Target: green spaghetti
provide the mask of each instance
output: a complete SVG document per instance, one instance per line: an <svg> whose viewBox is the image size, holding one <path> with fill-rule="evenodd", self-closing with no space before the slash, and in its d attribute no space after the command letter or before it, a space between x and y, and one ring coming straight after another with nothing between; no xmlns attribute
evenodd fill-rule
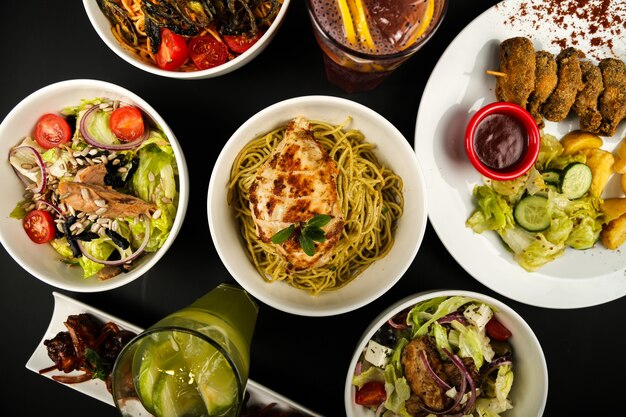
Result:
<svg viewBox="0 0 626 417"><path fill-rule="evenodd" d="M341 237L333 249L329 262L322 266L304 271L290 270L289 263L278 254L273 243L263 243L258 237L255 225L249 205L249 191L259 169L284 137L285 126L272 131L249 142L239 153L232 166L228 194L229 205L234 208L236 217L241 227L240 231L252 261L261 276L267 281L286 281L292 286L318 294L322 291L339 288L352 280L374 262L387 254L393 245L396 224L403 211L402 179L388 168L381 165L374 153L374 145L365 141L364 135L358 130L344 128L351 121L348 119L343 125L334 125L317 121L309 121L317 141L324 147L337 166L338 174L336 179L338 198L344 220L344 227Z"/></svg>

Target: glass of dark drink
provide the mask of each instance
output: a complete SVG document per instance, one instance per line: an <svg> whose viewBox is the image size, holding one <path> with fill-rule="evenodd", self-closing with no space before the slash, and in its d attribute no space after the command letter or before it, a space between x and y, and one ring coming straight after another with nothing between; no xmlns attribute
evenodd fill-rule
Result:
<svg viewBox="0 0 626 417"><path fill-rule="evenodd" d="M390 74L424 45L440 26L447 8L448 0L306 0L316 40L322 49L327 79L347 92L367 91L375 88Z"/></svg>

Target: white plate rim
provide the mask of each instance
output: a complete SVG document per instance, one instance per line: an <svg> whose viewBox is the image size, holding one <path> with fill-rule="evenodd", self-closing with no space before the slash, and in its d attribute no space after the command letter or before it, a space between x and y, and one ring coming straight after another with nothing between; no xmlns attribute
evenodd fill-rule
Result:
<svg viewBox="0 0 626 417"><path fill-rule="evenodd" d="M559 309L590 307L611 301L626 295L625 263L618 268L604 267L604 273L583 278L550 275L560 262L572 261L572 249L568 249L562 257L533 273L529 273L515 263L512 257L494 236L476 235L462 223L455 228L451 225L450 210L458 210L458 202L466 203L471 196L472 185L480 182L480 176L471 166L464 155L452 152L457 157L464 160L461 166L458 160L454 162L471 181L463 183L463 188L450 186L447 182L452 175L462 176L450 171L451 163L444 167L433 155L433 148L441 145L437 142L445 139L435 133L432 121L441 119L445 114L431 112L433 104L441 106L442 94L447 89L456 89L453 94L461 95L471 88L470 82L456 83L448 78L449 84L442 88L440 74L451 66L452 59L456 63L453 70L465 77L471 77L471 70L483 71L489 68L470 68L470 73L464 72L468 65L459 62L459 47L465 47L463 54L485 53L478 50L491 35L491 42L501 41L508 37L523 35L518 32L513 34L510 28L495 24L498 17L498 10L503 4L512 5L514 1L497 3L477 17L460 32L441 56L424 89L416 120L414 148L427 180L428 214L431 225L450 254L472 277L491 289L511 299L534 306ZM466 122L477 108L496 100L492 91L484 97L477 96L467 102ZM623 122L614 138L623 137L625 129ZM606 139L605 144L615 145L619 140ZM471 207L466 207L462 216L469 217ZM471 39L477 46L468 46L464 39ZM551 131L546 128L546 132L558 135L564 132ZM497 252L497 256L491 256L488 251ZM592 251L605 249L599 249L599 242ZM454 110L452 106L444 108L449 111ZM594 256L589 251L585 256ZM551 49L545 44L544 49ZM538 43L533 39L537 49Z"/></svg>

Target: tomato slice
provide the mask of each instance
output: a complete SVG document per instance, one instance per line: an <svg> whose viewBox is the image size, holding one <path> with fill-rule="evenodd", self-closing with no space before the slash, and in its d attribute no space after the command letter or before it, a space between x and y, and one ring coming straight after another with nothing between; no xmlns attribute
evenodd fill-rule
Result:
<svg viewBox="0 0 626 417"><path fill-rule="evenodd" d="M190 55L196 67L201 70L212 68L226 62L228 58L228 47L224 43L209 35L203 35L192 38L189 44Z"/></svg>
<svg viewBox="0 0 626 417"><path fill-rule="evenodd" d="M139 139L144 133L144 121L140 110L132 106L124 106L118 108L111 113L109 124L112 131L119 139L125 142L130 142Z"/></svg>
<svg viewBox="0 0 626 417"><path fill-rule="evenodd" d="M40 244L49 242L55 238L56 231L53 217L48 211L42 210L31 210L26 216L23 221L23 226L30 239L34 242Z"/></svg>
<svg viewBox="0 0 626 417"><path fill-rule="evenodd" d="M71 137L71 129L67 121L62 117L55 114L45 114L40 117L35 127L34 137L38 144L45 149L49 149L57 147L69 141Z"/></svg>
<svg viewBox="0 0 626 417"><path fill-rule="evenodd" d="M252 46L260 39L263 34L262 32L258 32L255 36L251 37L243 35L227 35L223 36L224 41L230 50L236 53L240 54L248 50Z"/></svg>
<svg viewBox="0 0 626 417"><path fill-rule="evenodd" d="M163 28L161 32L161 43L155 57L156 62L158 67L165 70L175 70L185 63L189 54L186 40L183 36L176 34L167 28Z"/></svg>
<svg viewBox="0 0 626 417"><path fill-rule="evenodd" d="M361 388L356 391L355 396L355 402L360 405L369 406L377 406L386 400L386 393L383 382L371 381L364 384Z"/></svg>
<svg viewBox="0 0 626 417"><path fill-rule="evenodd" d="M486 326L486 331L490 338L499 341L504 341L511 337L512 335L511 331L508 329L494 317L492 317Z"/></svg>

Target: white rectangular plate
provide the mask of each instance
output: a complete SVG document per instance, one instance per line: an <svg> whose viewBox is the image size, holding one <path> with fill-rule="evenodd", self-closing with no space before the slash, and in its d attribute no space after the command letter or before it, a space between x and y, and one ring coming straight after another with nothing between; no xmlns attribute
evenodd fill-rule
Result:
<svg viewBox="0 0 626 417"><path fill-rule="evenodd" d="M115 323L122 328L139 334L143 329L100 310L80 302L60 293L53 292L54 302L54 308L48 328L27 363L26 368L36 373L53 365L46 348L43 344L44 340L53 338L60 332L67 330L63 324L69 315L84 313L88 313L106 323L110 321ZM301 413L306 416L317 417L323 417L254 381L249 379L246 389L250 395L249 404L267 404L276 403L276 409ZM112 397L102 380L90 380L76 384L62 384L68 387L95 398L108 404L114 406ZM52 371L42 375L52 380L52 375L72 375L57 371ZM81 373L76 371L73 373Z"/></svg>

